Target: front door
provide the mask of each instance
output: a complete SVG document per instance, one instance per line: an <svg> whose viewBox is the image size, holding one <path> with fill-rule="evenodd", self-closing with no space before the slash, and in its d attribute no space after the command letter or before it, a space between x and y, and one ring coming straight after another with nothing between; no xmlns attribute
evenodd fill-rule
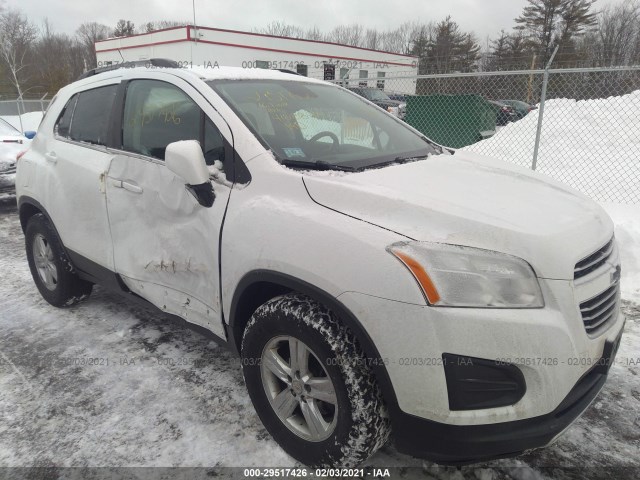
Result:
<svg viewBox="0 0 640 480"><path fill-rule="evenodd" d="M223 165L232 160L230 153L231 132L219 116L188 83L180 79L169 81L139 79L127 83L122 128L122 146L114 156L106 179L107 205L113 243L115 269L130 290L148 300L163 310L209 329L224 339L220 308L218 247L223 219L231 189L223 183L213 183L216 198L211 208L202 207L185 187L185 181L165 167L164 158L166 146L173 141L193 139L200 140L208 165L219 159Z"/></svg>

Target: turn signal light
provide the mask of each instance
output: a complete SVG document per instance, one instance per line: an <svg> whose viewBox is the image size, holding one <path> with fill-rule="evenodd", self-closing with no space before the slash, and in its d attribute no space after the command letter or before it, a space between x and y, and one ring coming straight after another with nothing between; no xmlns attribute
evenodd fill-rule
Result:
<svg viewBox="0 0 640 480"><path fill-rule="evenodd" d="M434 284L422 266L414 259L405 253L397 250L390 250L410 271L419 284L430 305L436 304L440 300L440 296Z"/></svg>

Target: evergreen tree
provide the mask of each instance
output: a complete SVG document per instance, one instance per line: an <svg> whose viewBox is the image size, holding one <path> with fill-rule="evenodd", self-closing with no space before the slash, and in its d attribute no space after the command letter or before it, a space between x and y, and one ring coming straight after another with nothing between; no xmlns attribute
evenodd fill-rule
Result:
<svg viewBox="0 0 640 480"><path fill-rule="evenodd" d="M132 22L127 20L122 19L118 21L118 22L113 32L113 37L119 37L130 36L135 33L135 27Z"/></svg>
<svg viewBox="0 0 640 480"><path fill-rule="evenodd" d="M426 69L428 73L468 72L474 70L479 57L480 48L472 34L462 32L458 24L449 16L436 25L427 43L426 54L425 58L421 57L420 62Z"/></svg>
<svg viewBox="0 0 640 480"><path fill-rule="evenodd" d="M576 37L584 32L586 28L595 24L595 14L590 10L596 0L528 0L528 5L524 7L522 14L514 20L517 24L516 29L523 31L534 46L542 64L546 64L556 46L562 49L565 56L573 51L573 47Z"/></svg>

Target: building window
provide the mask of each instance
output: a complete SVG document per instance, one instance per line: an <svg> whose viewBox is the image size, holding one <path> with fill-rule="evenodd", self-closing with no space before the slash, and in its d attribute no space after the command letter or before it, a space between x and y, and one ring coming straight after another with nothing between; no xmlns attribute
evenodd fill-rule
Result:
<svg viewBox="0 0 640 480"><path fill-rule="evenodd" d="M308 66L304 64L297 64L296 67L296 71L299 75L308 76Z"/></svg>
<svg viewBox="0 0 640 480"><path fill-rule="evenodd" d="M350 69L348 68L340 68L340 74L341 84L345 85L349 83L345 80L348 80L349 76Z"/></svg>
<svg viewBox="0 0 640 480"><path fill-rule="evenodd" d="M333 64L325 63L324 66L324 70L323 79L326 80L335 80L335 65Z"/></svg>
<svg viewBox="0 0 640 480"><path fill-rule="evenodd" d="M267 61L255 60L255 68L265 69L269 69L269 62Z"/></svg>
<svg viewBox="0 0 640 480"><path fill-rule="evenodd" d="M378 71L377 76L378 77L376 85L378 89L384 90L385 82L384 77L385 79L385 72L379 72Z"/></svg>
<svg viewBox="0 0 640 480"><path fill-rule="evenodd" d="M360 70L359 73L359 79L362 81L359 81L359 86L363 87L367 87L368 85L368 83L366 79L368 78L368 71L366 70ZM362 80L363 78L364 80L364 81Z"/></svg>

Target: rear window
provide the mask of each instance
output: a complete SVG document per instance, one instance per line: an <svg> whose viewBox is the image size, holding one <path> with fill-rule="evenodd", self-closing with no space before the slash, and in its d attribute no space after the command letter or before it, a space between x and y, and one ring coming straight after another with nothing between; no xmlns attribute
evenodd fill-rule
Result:
<svg viewBox="0 0 640 480"><path fill-rule="evenodd" d="M68 138L72 140L99 145L106 145L108 129L108 123L118 85L107 86L81 92L70 99L58 120L56 127L56 133L60 136Z"/></svg>

